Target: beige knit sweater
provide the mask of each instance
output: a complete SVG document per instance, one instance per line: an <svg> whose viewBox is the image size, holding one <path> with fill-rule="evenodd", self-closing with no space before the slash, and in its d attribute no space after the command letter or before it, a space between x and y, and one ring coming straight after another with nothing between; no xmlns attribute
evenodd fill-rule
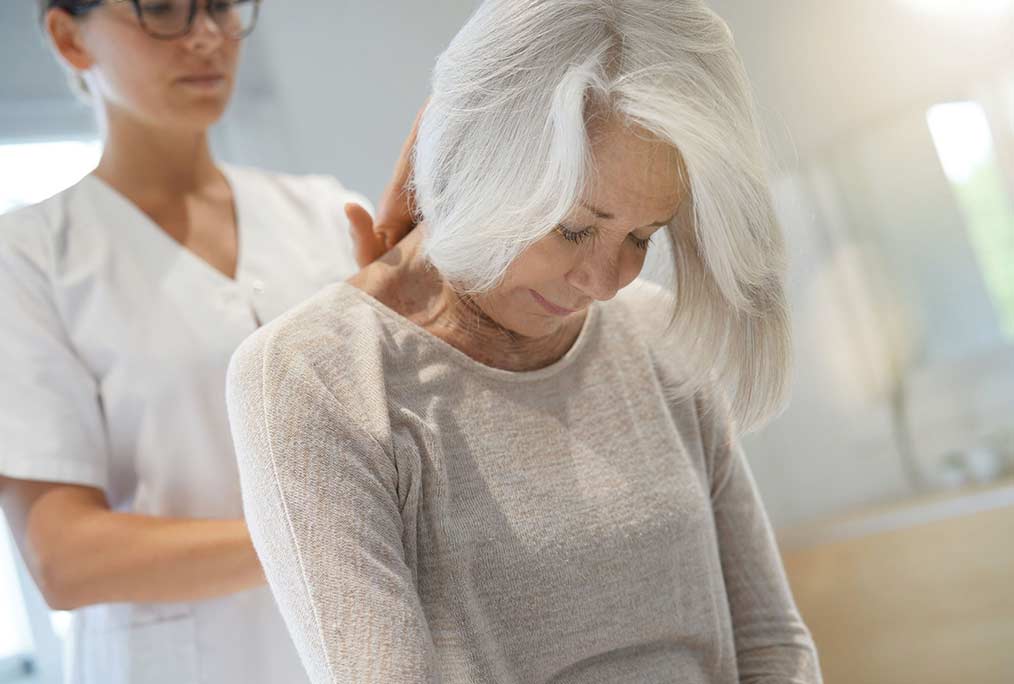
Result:
<svg viewBox="0 0 1014 684"><path fill-rule="evenodd" d="M532 372L511 372L483 366L347 283L331 286L249 338L232 358L227 391L249 526L275 596L313 682L573 683L804 684L820 682L816 651L792 601L769 523L746 461L730 437L724 414L701 395L671 399L678 374L678 342L658 333L668 305L651 285L634 284L608 303L594 305L573 348L554 365Z"/></svg>

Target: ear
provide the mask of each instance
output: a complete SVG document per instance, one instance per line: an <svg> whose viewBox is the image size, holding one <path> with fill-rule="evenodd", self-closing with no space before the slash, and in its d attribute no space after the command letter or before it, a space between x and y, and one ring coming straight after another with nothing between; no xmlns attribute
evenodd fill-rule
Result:
<svg viewBox="0 0 1014 684"><path fill-rule="evenodd" d="M80 22L68 13L60 9L49 9L46 14L44 20L45 29L58 55L72 68L79 71L87 70L93 65L94 61L83 42Z"/></svg>

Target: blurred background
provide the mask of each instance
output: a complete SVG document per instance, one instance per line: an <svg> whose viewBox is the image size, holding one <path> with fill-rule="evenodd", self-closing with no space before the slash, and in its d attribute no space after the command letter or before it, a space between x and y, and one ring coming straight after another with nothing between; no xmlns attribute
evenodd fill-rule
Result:
<svg viewBox="0 0 1014 684"><path fill-rule="evenodd" d="M788 286L797 338L793 404L776 422L746 439L749 459L777 533L797 602L818 643L826 683L1014 682L1014 374L1014 2L1007 0L715 0L710 4L730 23L754 86L772 153L774 193L793 258ZM261 23L248 41L239 91L214 140L222 160L285 171L331 173L377 202L415 113L426 96L429 72L436 57L475 6L474 0L364 1L265 0ZM0 211L43 199L72 184L96 164L100 147L91 111L71 94L62 71L43 45L32 0L4 0L0 13ZM0 535L0 682L59 682L63 615L49 612L33 589L6 535Z"/></svg>

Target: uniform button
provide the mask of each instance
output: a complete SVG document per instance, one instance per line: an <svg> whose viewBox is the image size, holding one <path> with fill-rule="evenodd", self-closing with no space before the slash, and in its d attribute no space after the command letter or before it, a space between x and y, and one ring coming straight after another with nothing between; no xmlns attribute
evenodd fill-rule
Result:
<svg viewBox="0 0 1014 684"><path fill-rule="evenodd" d="M234 303L236 296L236 294L230 290L226 289L219 291L217 297L219 305L223 307L227 307Z"/></svg>
<svg viewBox="0 0 1014 684"><path fill-rule="evenodd" d="M258 279L252 282L252 289L255 294L259 294L263 292L265 288L264 282Z"/></svg>

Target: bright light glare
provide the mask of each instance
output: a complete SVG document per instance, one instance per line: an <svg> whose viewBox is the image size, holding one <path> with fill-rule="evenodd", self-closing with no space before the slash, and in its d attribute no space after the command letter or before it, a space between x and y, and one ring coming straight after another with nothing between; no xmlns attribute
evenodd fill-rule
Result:
<svg viewBox="0 0 1014 684"><path fill-rule="evenodd" d="M906 5L917 11L929 14L943 15L947 14L956 15L1000 15L1010 12L1014 9L1014 0L900 0Z"/></svg>
<svg viewBox="0 0 1014 684"><path fill-rule="evenodd" d="M0 213L23 205L37 203L73 185L97 165L101 152L101 144L97 141L62 141L54 142L0 145Z"/></svg>
<svg viewBox="0 0 1014 684"><path fill-rule="evenodd" d="M968 182L975 171L990 161L993 147L989 124L982 107L974 102L958 102L936 105L927 112L927 121L945 173L951 182L960 185Z"/></svg>

